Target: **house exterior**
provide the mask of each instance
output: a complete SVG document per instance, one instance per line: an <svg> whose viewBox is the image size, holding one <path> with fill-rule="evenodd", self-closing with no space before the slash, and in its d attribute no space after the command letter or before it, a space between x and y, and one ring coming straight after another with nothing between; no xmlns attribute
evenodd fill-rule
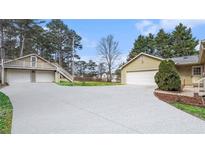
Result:
<svg viewBox="0 0 205 154"><path fill-rule="evenodd" d="M73 80L71 75L65 70L61 67L55 64L50 62L36 54L31 54L12 60L2 61L1 66L1 82L10 84L15 83L20 83L39 82L59 82L60 78L63 77L70 81L72 81Z"/></svg>
<svg viewBox="0 0 205 154"><path fill-rule="evenodd" d="M154 78L154 76L158 70L158 69L160 62L164 59L154 56L144 53L140 53L121 67L121 83L124 84L129 84L148 85L155 85Z"/></svg>
<svg viewBox="0 0 205 154"><path fill-rule="evenodd" d="M155 85L154 77L155 75L158 71L160 62L165 59L159 57L150 55L145 53L140 53L121 67L121 83L126 84L147 85ZM205 41L201 41L199 55L187 56L171 58L170 59L174 61L177 70L180 76L182 83L182 85L188 86L197 85L200 79L204 77L205 73Z"/></svg>

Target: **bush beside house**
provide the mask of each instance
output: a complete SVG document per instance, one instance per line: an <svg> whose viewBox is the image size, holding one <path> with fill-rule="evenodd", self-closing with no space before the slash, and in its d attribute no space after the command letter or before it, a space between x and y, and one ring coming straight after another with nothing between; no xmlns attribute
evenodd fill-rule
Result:
<svg viewBox="0 0 205 154"><path fill-rule="evenodd" d="M1 92L0 93L0 134L6 134L11 133L12 121L13 108L11 103L9 97L7 96Z"/></svg>
<svg viewBox="0 0 205 154"><path fill-rule="evenodd" d="M173 91L179 91L181 88L181 82L180 77L176 69L173 61L169 60L164 60L160 63L159 67L159 71L156 73L155 77L155 81L158 86L158 87L160 90Z"/></svg>

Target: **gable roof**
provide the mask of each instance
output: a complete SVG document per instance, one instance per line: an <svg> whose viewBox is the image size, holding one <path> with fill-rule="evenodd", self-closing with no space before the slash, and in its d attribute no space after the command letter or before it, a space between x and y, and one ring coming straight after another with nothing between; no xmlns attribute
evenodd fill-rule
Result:
<svg viewBox="0 0 205 154"><path fill-rule="evenodd" d="M124 68L126 66L132 62L140 56L142 55L153 58L158 60L162 60L161 61L165 59L159 57L148 54L142 52L140 53L126 63L119 68L120 69Z"/></svg>
<svg viewBox="0 0 205 154"><path fill-rule="evenodd" d="M18 60L26 58L31 56L35 56L44 61L55 67L57 67L57 66L49 61L38 55L34 53L30 54L29 54L15 59L4 62L4 64L5 64Z"/></svg>
<svg viewBox="0 0 205 154"><path fill-rule="evenodd" d="M187 56L177 57L171 58L169 59L173 60L176 65L191 64L195 64L199 62L199 56L197 55L193 55L191 56Z"/></svg>

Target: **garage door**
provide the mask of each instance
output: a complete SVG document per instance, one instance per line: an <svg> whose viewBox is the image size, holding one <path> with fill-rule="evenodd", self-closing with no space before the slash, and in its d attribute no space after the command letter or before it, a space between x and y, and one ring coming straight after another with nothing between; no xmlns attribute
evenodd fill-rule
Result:
<svg viewBox="0 0 205 154"><path fill-rule="evenodd" d="M155 85L154 77L157 72L158 71L140 71L138 72L127 72L126 81L127 84L145 85Z"/></svg>
<svg viewBox="0 0 205 154"><path fill-rule="evenodd" d="M36 82L53 82L54 80L54 71L36 71Z"/></svg>
<svg viewBox="0 0 205 154"><path fill-rule="evenodd" d="M31 82L31 80L30 71L28 70L20 70L8 69L7 72L6 82L10 83L8 84L15 83L26 83Z"/></svg>

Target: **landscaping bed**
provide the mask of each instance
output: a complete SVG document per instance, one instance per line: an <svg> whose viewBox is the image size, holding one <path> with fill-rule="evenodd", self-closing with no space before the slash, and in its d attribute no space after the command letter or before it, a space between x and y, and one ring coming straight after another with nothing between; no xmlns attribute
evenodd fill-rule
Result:
<svg viewBox="0 0 205 154"><path fill-rule="evenodd" d="M67 81L59 81L61 82L57 83L58 85L67 86L108 86L117 85L121 85L121 83L106 82L91 81L84 81L86 82L79 81L75 81L74 83Z"/></svg>
<svg viewBox="0 0 205 154"><path fill-rule="evenodd" d="M154 93L155 96L159 99L165 102L171 103L174 102L180 102L186 104L192 105L205 107L205 105L204 98L200 96L196 96L194 97L182 95L178 92L172 92L157 90L155 90Z"/></svg>
<svg viewBox="0 0 205 154"><path fill-rule="evenodd" d="M1 91L0 93L0 134L7 134L11 133L12 121L13 108L11 103L9 97L4 94Z"/></svg>

